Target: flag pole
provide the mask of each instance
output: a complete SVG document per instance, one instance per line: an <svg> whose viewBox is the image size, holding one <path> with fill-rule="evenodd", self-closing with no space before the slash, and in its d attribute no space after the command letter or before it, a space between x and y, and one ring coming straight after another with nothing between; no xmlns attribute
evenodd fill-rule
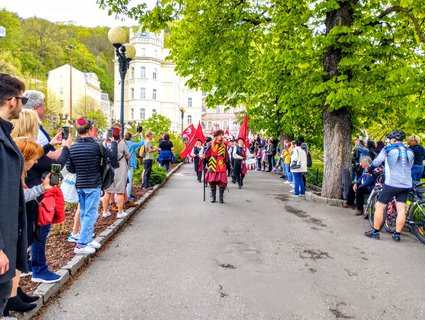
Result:
<svg viewBox="0 0 425 320"><path fill-rule="evenodd" d="M206 172L204 168L203 169L203 177L204 175L203 182L203 200L205 203L206 199L206 185L205 176L205 172Z"/></svg>

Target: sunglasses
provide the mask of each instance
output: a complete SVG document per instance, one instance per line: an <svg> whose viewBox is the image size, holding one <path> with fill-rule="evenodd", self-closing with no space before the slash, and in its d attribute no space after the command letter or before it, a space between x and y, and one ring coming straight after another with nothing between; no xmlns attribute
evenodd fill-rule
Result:
<svg viewBox="0 0 425 320"><path fill-rule="evenodd" d="M10 100L14 98L16 99L20 99L22 101L22 105L24 105L28 102L28 98L27 97L23 97L15 96L8 99L9 100Z"/></svg>

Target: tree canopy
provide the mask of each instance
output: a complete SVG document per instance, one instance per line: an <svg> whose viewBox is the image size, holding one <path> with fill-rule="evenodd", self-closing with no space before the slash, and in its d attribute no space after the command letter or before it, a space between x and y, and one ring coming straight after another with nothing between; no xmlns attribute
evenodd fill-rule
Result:
<svg viewBox="0 0 425 320"><path fill-rule="evenodd" d="M387 132L391 128L401 128L411 131L424 130L424 44L425 0L272 0L264 1L242 0L203 0L159 1L153 9L147 11L146 6L131 7L127 1L97 0L99 4L112 12L125 14L138 19L144 27L154 30L169 26L171 33L169 41L172 59L180 75L189 77L188 85L209 92L207 103L211 106L222 104L233 106L245 105L253 126L293 136L302 135L316 143L325 143L325 166L324 196L337 197L340 192L339 174L343 169L348 168L351 134L361 128L378 126L383 123ZM339 149L332 153L332 148Z"/></svg>

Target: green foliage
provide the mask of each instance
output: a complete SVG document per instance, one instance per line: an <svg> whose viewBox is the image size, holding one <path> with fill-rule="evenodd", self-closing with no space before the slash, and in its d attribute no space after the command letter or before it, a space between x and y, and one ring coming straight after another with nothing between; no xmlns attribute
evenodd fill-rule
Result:
<svg viewBox="0 0 425 320"><path fill-rule="evenodd" d="M174 148L173 153L175 155L177 164L178 163L181 162L180 155L180 153L184 150L185 146L181 136L175 133L171 133L173 134L170 134L170 139L173 143Z"/></svg>
<svg viewBox="0 0 425 320"><path fill-rule="evenodd" d="M143 129L145 134L148 130L152 132L154 137L154 140L158 141L164 133L170 133L171 125L171 120L164 116L159 114L156 114L146 120L140 122L140 125L144 126L143 127Z"/></svg>
<svg viewBox="0 0 425 320"><path fill-rule="evenodd" d="M158 163L154 162L152 169L150 180L151 185L159 184L166 180L167 173L165 167L161 167ZM133 177L133 184L140 184L142 183L143 175L143 164L139 164L139 166L134 170Z"/></svg>

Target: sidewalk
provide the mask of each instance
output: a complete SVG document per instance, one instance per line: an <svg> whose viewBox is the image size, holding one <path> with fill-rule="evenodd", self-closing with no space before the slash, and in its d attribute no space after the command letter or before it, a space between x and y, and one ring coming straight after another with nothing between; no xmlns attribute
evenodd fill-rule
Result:
<svg viewBox="0 0 425 320"><path fill-rule="evenodd" d="M355 216L352 211L291 198L288 189L276 175L259 172L250 172L245 181L245 187L239 191L235 185L229 185L230 193L226 192L225 204L202 202L202 185L197 182L191 165L184 165L117 237L107 245L86 271L45 310L39 319L299 319L334 319L338 318L377 319L397 318L422 319L425 314L425 308L422 301L424 254L424 246L411 236L404 236L401 243L393 242L389 234L383 234L380 242L365 238L362 233L369 228L367 221Z"/></svg>

